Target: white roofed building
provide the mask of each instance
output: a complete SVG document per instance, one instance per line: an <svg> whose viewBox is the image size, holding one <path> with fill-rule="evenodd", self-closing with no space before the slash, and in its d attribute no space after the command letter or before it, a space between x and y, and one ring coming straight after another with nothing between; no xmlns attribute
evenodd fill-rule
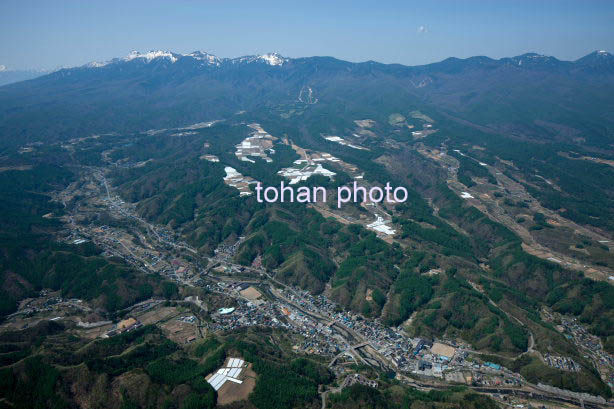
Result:
<svg viewBox="0 0 614 409"><path fill-rule="evenodd" d="M215 391L217 391L228 381L240 384L243 382L239 377L243 369L247 366L243 359L229 357L224 366L206 378L207 382L212 386Z"/></svg>

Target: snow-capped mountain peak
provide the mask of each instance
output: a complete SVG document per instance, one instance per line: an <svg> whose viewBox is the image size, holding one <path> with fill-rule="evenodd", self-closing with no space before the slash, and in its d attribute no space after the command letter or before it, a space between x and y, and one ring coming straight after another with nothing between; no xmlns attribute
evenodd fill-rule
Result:
<svg viewBox="0 0 614 409"><path fill-rule="evenodd" d="M283 65L283 64L286 60L285 58L276 53L269 53L262 55L258 56L258 59L263 61L272 66Z"/></svg>
<svg viewBox="0 0 614 409"><path fill-rule="evenodd" d="M8 70L6 69L8 68L4 65L0 65L0 72Z"/></svg>
<svg viewBox="0 0 614 409"><path fill-rule="evenodd" d="M142 60L148 63L156 59L167 59L171 61L171 63L175 63L180 55L167 51L157 50L144 53L135 50L130 52L130 54L125 57L121 58L115 58L111 60L101 62L97 61L93 61L84 65L83 67L90 68L99 68L104 67L110 64L115 64L121 62L127 62L135 60Z"/></svg>
<svg viewBox="0 0 614 409"><path fill-rule="evenodd" d="M173 63L185 58L195 60L202 66L209 66L220 67L226 63L236 64L239 63L263 63L272 66L280 66L290 60L276 53L270 53L259 55L253 55L230 59L228 58L221 58L203 51L196 51L186 54L181 54L168 51L158 50L154 50L144 53L134 50L124 58L115 58L111 60L102 62L94 61L86 64L81 67L88 68L99 68L124 62L128 62L136 60L142 61L149 63L155 60L160 60L165 59Z"/></svg>
<svg viewBox="0 0 614 409"><path fill-rule="evenodd" d="M266 53L268 54L256 55L249 55L231 59L229 61L233 64L242 64L259 63L263 63L272 66L280 66L290 60L276 53Z"/></svg>
<svg viewBox="0 0 614 409"><path fill-rule="evenodd" d="M138 51L132 51L128 56L124 57L124 61L130 61L136 59L143 59L149 62L155 59L160 58L164 58L169 59L172 63L176 62L178 58L172 53L168 51L157 50L153 51L151 51L143 54Z"/></svg>
<svg viewBox="0 0 614 409"><path fill-rule="evenodd" d="M221 59L214 55L210 54L206 52L199 51L195 51L189 54L185 54L184 56L189 57L191 57L197 60L206 62L211 65L215 65L219 66L220 65Z"/></svg>

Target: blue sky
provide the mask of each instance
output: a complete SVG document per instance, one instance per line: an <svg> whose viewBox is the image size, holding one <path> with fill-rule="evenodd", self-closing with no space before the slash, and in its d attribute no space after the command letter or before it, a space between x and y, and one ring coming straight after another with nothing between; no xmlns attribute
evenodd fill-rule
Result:
<svg viewBox="0 0 614 409"><path fill-rule="evenodd" d="M270 52L278 52L287 57L326 55L352 61L375 61L413 65L435 62L450 56L463 57L485 55L495 58L517 55L532 51L571 61L597 49L614 50L614 0L563 0L415 1L334 1L306 0L300 1L182 0L172 1L146 0L64 0L56 1L0 0L0 64L12 69L45 68L80 65L92 61L102 61L127 54L132 50L146 51L160 49L184 53L200 49L224 57Z"/></svg>

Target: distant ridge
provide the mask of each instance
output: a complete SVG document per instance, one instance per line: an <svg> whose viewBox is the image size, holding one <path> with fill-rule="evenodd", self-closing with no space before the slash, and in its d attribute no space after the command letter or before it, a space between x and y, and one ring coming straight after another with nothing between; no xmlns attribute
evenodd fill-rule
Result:
<svg viewBox="0 0 614 409"><path fill-rule="evenodd" d="M318 102L311 108L331 112L341 109L361 112L373 109L374 100L391 110L385 116L418 105L426 105L507 133L510 123L552 122L572 124L576 117L594 124L595 136L613 127L614 57L607 51L595 51L575 61L565 61L534 53L499 59L479 56L462 59L449 58L437 63L417 66L378 63L373 61L355 63L328 57L288 58L276 53L227 58L222 58L203 51L196 51L186 54L158 50L144 53L133 51L129 55L104 62L92 62L79 67L65 68L37 78L0 87L0 147L38 140L55 140L107 132L134 132L148 129L183 126L192 123L227 118L239 111L267 110L281 105L302 102L299 95L307 89Z"/></svg>
<svg viewBox="0 0 614 409"><path fill-rule="evenodd" d="M103 62L93 61L82 66L89 68L98 68L113 64L135 60L145 62L150 62L156 60L165 60L174 63L182 59L192 59L209 65L218 66L227 63L235 64L242 63L264 63L271 66L281 66L285 63L292 60L299 60L318 57L310 57L288 58L276 53L269 53L258 55L251 55L232 58L223 58L200 50L185 54L176 53L171 51L156 50L143 53L134 51L122 58L116 58ZM602 63L606 61L611 62L613 55L604 50L598 50L590 53L574 61L559 60L555 57L529 52L518 56L495 59L485 56L479 56L463 58L450 57L439 62L413 66L393 63L388 65L399 65L409 67L417 67L448 63L456 61L480 61L484 63L491 62L514 63L520 66L525 65L578 63L583 64ZM356 64L367 63L383 64L378 62L370 60Z"/></svg>

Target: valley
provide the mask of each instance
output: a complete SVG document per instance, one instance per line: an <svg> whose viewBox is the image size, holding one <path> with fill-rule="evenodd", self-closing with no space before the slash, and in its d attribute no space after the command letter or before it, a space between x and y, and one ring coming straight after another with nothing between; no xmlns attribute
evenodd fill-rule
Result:
<svg viewBox="0 0 614 409"><path fill-rule="evenodd" d="M38 80L0 88L0 131L7 135L0 146L1 246L0 328L3 392L0 407L27 407L28 390L37 390L37 407L95 407L121 409L137 407L200 408L220 405L239 408L354 407L361 399L381 408L420 407L614 407L614 159L607 93L613 86L609 54L597 53L571 63L528 54L508 59L468 58L415 67L374 63L352 63L327 57L287 58L273 53L226 60L204 53L151 52L55 72ZM325 200L272 200L271 187L291 189L296 199L305 191ZM216 371L234 371L234 359L242 359L242 374L222 389ZM368 193L378 192L403 195L403 200L380 200Z"/></svg>
<svg viewBox="0 0 614 409"><path fill-rule="evenodd" d="M62 235L62 240L79 245L90 241L103 250L102 256L119 258L145 274L161 276L181 287L197 289L200 296L189 296L175 303L190 303L201 308L210 319L204 320L195 314L198 331L190 330L176 341L185 344L196 342L209 336L248 327L266 327L293 332L301 340L295 345L294 353L315 354L330 358L329 368L340 378L352 372L347 365L362 364L396 376L402 383L421 389L442 388L450 381L464 383L476 390L484 392L493 387L492 397L500 399L502 391L515 391L516 395L538 394L545 400L572 402L577 399L578 405L605 405L604 399L589 395L578 395L573 392L558 392L526 379L519 373L487 360L499 355L506 363L512 356L476 350L461 338L422 338L408 335L407 328L388 326L383 320L346 310L328 297L336 295L330 289L315 296L299 287L281 282L283 267L269 270L256 261L246 266L235 261L245 243L245 237L216 249L212 255L204 253L186 240L185 233L148 221L139 214L140 204L127 202L108 178L119 168L143 169L142 161L112 160L114 147L103 156L102 166L80 166L73 169L79 176L67 188L53 195L53 200L62 204L66 211L61 220L67 229ZM604 236L575 224L544 208L518 183L506 176L498 168L480 164L492 174L496 181L494 186L479 182L469 188L458 181L458 162L443 149L432 150L419 144L416 152L436 162L450 174L446 182L455 194L473 204L491 219L509 228L522 238L523 249L545 259L557 257L569 268L582 270L589 277L606 281L609 270L589 268L568 261L571 257L555 252L539 243L529 230L516 220L505 203L514 200L530 204L521 211L544 213L549 223L568 228L597 241L605 241ZM347 225L358 224L373 230L386 242L406 249L412 243L393 230L379 229L373 219L393 225L397 212L394 205L368 202L346 209L320 202L311 206L321 214ZM152 298L126 309L124 314L144 323L165 329L169 318L179 317L182 312L163 313L163 299ZM88 329L83 333L103 335L117 327L110 321L89 324L82 315L62 306L56 305L53 320L71 321ZM614 380L614 358L603 350L599 342L585 345L583 338L573 335L573 343L599 355L601 376L608 381ZM29 303L8 318L4 328L28 328L40 321L40 312L33 314ZM365 171L338 159L340 169L368 188L373 185L363 177ZM536 357L545 364L549 362L540 351L534 351L535 335L530 332L530 344L526 353ZM257 301L243 297L241 291L248 286L259 289L261 296ZM453 352L448 356L435 354L428 345L447 345ZM306 162L333 156L325 152L317 152L319 156L303 153ZM209 311L208 293L216 296L219 312ZM71 152L84 148L83 141L74 142ZM574 321L574 332L588 332ZM507 316L524 326L523 322L505 310ZM294 152L307 152L295 144L291 144ZM483 293L483 289L471 281L474 290ZM216 166L225 167L226 163L213 161ZM119 139L118 146L125 145L126 139ZM488 299L495 308L505 308ZM227 306L231 313L219 313ZM367 297L372 297L373 290L367 290ZM503 192L498 198L492 192ZM468 233L455 225L463 235ZM461 156L469 157L460 151L455 151ZM240 198L244 196L238 186ZM212 143L206 142L209 151Z"/></svg>

